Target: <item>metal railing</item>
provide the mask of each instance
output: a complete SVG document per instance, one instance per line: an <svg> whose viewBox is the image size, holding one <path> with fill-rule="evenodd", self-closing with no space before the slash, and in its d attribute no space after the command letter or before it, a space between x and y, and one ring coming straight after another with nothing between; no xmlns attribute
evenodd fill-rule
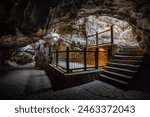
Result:
<svg viewBox="0 0 150 117"><path fill-rule="evenodd" d="M96 34L92 35L86 37L86 46L83 50L69 50L69 47L66 48L66 51L60 51L56 50L56 52L52 52L51 56L51 60L50 60L52 64L53 64L58 68L65 72L70 73L68 72L79 71L85 70L83 71L94 69L98 69L98 68L100 65L101 55L105 54L106 57L107 55L107 59L109 59L111 55L111 49L108 49L108 51L99 51L99 42L98 35L103 33L108 32L110 31L111 37L111 46L114 42L113 31L113 26L111 26L111 28L100 33L96 32ZM96 49L93 51L88 51L87 48L86 48L88 44L88 38L95 36L96 36Z"/></svg>
<svg viewBox="0 0 150 117"><path fill-rule="evenodd" d="M87 36L86 37L86 48L88 46L88 38L93 37L95 36L96 38L96 42L95 40L96 44L94 45L89 45L90 46L94 46L98 47L100 45L99 42L99 35L107 32L110 32L111 40L111 41L107 43L102 43L105 44L109 44L109 43L113 44L114 42L114 30L112 25L110 28L110 29L103 31L98 33L97 31L96 34L91 35Z"/></svg>
<svg viewBox="0 0 150 117"><path fill-rule="evenodd" d="M99 59L100 61L100 55L102 55L102 53L108 56L109 56L109 53L106 51L99 51L99 48L97 48L93 51L88 51L86 47L85 46L84 50L69 50L69 46L68 48L67 46L66 51L60 51L52 52L51 61L51 63L55 65L55 67L56 67L60 69L65 72L69 73L70 72L81 71L85 71L94 69L98 69L99 65L100 67L99 61L100 63Z"/></svg>

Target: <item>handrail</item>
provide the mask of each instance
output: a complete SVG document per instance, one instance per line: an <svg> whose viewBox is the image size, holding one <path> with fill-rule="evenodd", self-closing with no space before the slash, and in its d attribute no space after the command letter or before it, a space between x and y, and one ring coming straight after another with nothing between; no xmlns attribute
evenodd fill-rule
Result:
<svg viewBox="0 0 150 117"><path fill-rule="evenodd" d="M87 41L87 39L90 37L96 36L96 46L98 47L99 44L98 39L99 41L98 36L98 35L106 32L110 31L111 41L110 43L113 44L114 42L114 36L113 32L114 34L113 30L113 26L112 25L110 29L97 33L99 32L96 32L96 34L87 36L86 39L86 48L88 44Z"/></svg>
<svg viewBox="0 0 150 117"><path fill-rule="evenodd" d="M66 43L71 45L71 46L80 48L81 50L81 47L76 45L72 45L72 43L70 43L67 41L60 38L60 40L61 40Z"/></svg>
<svg viewBox="0 0 150 117"><path fill-rule="evenodd" d="M111 42L107 42L109 43L104 43L98 44L98 47L104 46L109 44L110 46L111 44ZM87 45L87 47L93 47L97 46L93 44L91 45Z"/></svg>
<svg viewBox="0 0 150 117"><path fill-rule="evenodd" d="M69 52L84 52L84 50L69 50ZM59 51L55 52L51 52L53 53L57 53L68 52L66 51ZM85 51L88 52L96 52L94 50L92 51ZM98 49L98 52L108 52L106 51L99 51Z"/></svg>
<svg viewBox="0 0 150 117"><path fill-rule="evenodd" d="M111 28L107 30L97 33L97 31L95 35L91 35L86 37L86 46L85 48L84 46L84 50L69 50L69 47L66 48L66 51L58 51L58 50L57 48L56 52L52 52L52 55L53 53L55 57L54 61L56 65L57 68L57 66L62 67L57 63L59 63L59 59L61 59L59 55L62 53L64 54L62 55L66 57L62 58L65 60L65 63L62 64L66 66L64 67L67 73L71 72L70 70L74 69L72 68L70 68L70 63L71 65L70 61L71 63L70 58L71 60L73 55L71 53L71 59L70 57L70 53L73 52L78 53L76 52L81 53L79 52L83 53L83 65L84 65L83 67L86 72L87 68L89 68L89 66L87 66L87 60L89 63L89 60L87 56L88 52L91 52L95 58L92 58L94 62L95 65L92 66L92 68L98 69L98 62L99 56L99 52L108 53L108 56L112 55L111 54L111 51L99 51L98 47L99 47L98 39L98 35L106 32L110 31L111 37L111 46L114 42L113 31L113 26L111 26ZM92 36L96 36L96 50L90 51L86 50L88 49L86 48L88 44L87 42L87 38L92 37ZM103 43L103 44L100 45L107 44L109 43L107 43ZM51 62L53 58L54 57L51 57ZM75 68L75 69L79 69L80 67L79 68ZM107 57L109 58L111 57Z"/></svg>
<svg viewBox="0 0 150 117"><path fill-rule="evenodd" d="M104 31L91 35L87 36L88 38L91 37L96 36L96 34L101 34L112 30L110 29Z"/></svg>
<svg viewBox="0 0 150 117"><path fill-rule="evenodd" d="M109 52L105 50L103 51L102 51L97 48L94 50L89 50L89 52L85 46L84 50L70 50L68 46L66 49L66 51L60 51L56 50L56 52L52 52L51 59L51 63L55 64L57 66L55 67L60 67L68 73L72 71L72 70L83 69L85 71L86 71L90 68L98 69L99 54L104 53L108 54L107 53ZM92 59L87 56L89 54L91 54L93 56ZM89 62L92 62L95 63L90 66ZM79 54L82 53L82 55ZM83 63L80 62L82 61ZM83 65L78 65L81 64Z"/></svg>

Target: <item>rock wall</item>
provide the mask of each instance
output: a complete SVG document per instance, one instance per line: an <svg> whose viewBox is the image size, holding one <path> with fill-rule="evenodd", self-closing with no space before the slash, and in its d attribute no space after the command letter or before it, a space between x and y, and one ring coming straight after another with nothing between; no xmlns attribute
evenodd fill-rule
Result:
<svg viewBox="0 0 150 117"><path fill-rule="evenodd" d="M11 34L11 35L15 35L16 33L16 28L20 27L20 25L22 25L24 18L24 14L26 7L28 3L28 0L1 0L0 3L0 17L1 15L0 20L0 37L4 35Z"/></svg>
<svg viewBox="0 0 150 117"><path fill-rule="evenodd" d="M78 13L78 17L84 17L90 15L88 14L105 15L113 17L127 21L132 27L133 28L133 32L136 36L137 35L136 39L139 43L140 45L143 49L145 53L149 53L150 54L150 17L150 13L149 15L150 9L150 1L146 0L139 0L141 1L135 0L131 0L133 1L127 0L100 0L103 1L99 4L97 4L99 0L94 0L90 2L96 3L94 4L95 6L93 7L92 5L88 4L83 8L82 7Z"/></svg>
<svg viewBox="0 0 150 117"><path fill-rule="evenodd" d="M88 42L87 41L88 46L91 45L96 45L96 36L89 37L87 36L94 35L97 33L103 32L104 31L110 29L113 24L114 34L114 44L118 45L119 46L134 46L138 45L137 41L136 41L135 37L132 32L132 28L126 21L122 21L112 17L104 16L99 16L91 15L88 17L82 18L73 22L63 23L57 23L54 28L51 29L46 37L50 36L49 38L55 34L59 35L59 38L69 43L78 45L78 43L79 43L84 46L86 45L86 37ZM106 44L111 42L111 35L110 31L98 35L99 40L99 44Z"/></svg>
<svg viewBox="0 0 150 117"><path fill-rule="evenodd" d="M127 21L132 27L133 29L133 33L136 37L136 39L142 48L144 52L150 54L150 14L149 15L150 9L150 1L146 0L123 0L80 0L80 2L77 0L75 0L72 9L68 10L70 11L74 11L73 10L78 13L76 14L74 14L76 18L86 17L90 15L104 16L102 15L113 17L118 19ZM59 14L62 12L64 13L62 19L60 19L60 14L57 19L57 17L55 17L55 21L56 23L62 21L66 22L70 21L66 18L69 18L70 20L72 14L66 13L66 15L63 11L62 6L61 6L58 14ZM75 4L77 9L77 5L78 6L78 10L74 10ZM57 16L57 12L55 12L55 16ZM71 2L70 5L72 5ZM51 24L50 26L52 27ZM73 18L74 20L74 17ZM54 24L55 26L55 23Z"/></svg>
<svg viewBox="0 0 150 117"><path fill-rule="evenodd" d="M149 15L150 9L150 1L146 0L92 0L54 0L19 0L1 0L0 3L0 36L6 35L9 34L15 35L16 33L16 28L19 28L23 34L30 35L28 34L36 33L41 27L41 29L50 28L56 24L57 22L66 21L64 22L69 22L72 20L76 20L76 18L85 17L92 15L102 16L103 15L114 17L122 20L126 20L133 28L133 31L135 35L137 35L136 39L145 52L146 53L150 53L150 20L150 13Z"/></svg>
<svg viewBox="0 0 150 117"><path fill-rule="evenodd" d="M15 35L16 33L16 28L19 28L22 33L26 35L37 32L39 28L44 29L48 24L48 19L49 9L54 7L59 3L57 3L59 0L22 0L1 0L0 3L0 37L4 35L9 34Z"/></svg>
<svg viewBox="0 0 150 117"><path fill-rule="evenodd" d="M2 49L0 49L0 65L3 65L5 61L5 51Z"/></svg>

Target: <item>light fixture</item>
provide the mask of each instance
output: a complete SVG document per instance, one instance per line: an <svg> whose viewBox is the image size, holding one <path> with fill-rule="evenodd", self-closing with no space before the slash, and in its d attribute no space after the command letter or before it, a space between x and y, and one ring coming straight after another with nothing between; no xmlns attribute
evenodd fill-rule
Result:
<svg viewBox="0 0 150 117"><path fill-rule="evenodd" d="M52 39L56 42L58 39L59 38L55 37Z"/></svg>

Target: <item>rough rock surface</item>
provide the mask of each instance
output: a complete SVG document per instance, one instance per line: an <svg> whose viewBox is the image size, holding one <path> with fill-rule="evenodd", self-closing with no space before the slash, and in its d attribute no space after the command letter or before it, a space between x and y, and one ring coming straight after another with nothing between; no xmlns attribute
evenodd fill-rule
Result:
<svg viewBox="0 0 150 117"><path fill-rule="evenodd" d="M109 29L113 24L114 36L114 44L116 44L119 46L133 46L138 45L137 41L136 41L135 37L132 32L133 31L131 26L125 21L118 20L118 19L106 16L99 16L91 15L88 17L82 18L74 22L62 23L64 22L57 23L54 28L50 29L48 34L46 37L52 38L53 37L52 33L59 35L58 38L69 43L73 43L78 46L78 42L79 43L84 46L86 45L86 37L88 42L87 44L90 45L96 45L96 35L94 34L102 32ZM99 44L103 44L110 43L111 41L111 35L110 31L108 31L106 32L98 35L99 40ZM95 36L89 37L87 37L91 35L95 35Z"/></svg>
<svg viewBox="0 0 150 117"><path fill-rule="evenodd" d="M23 34L31 34L35 33L39 31L39 29L44 29L49 27L55 26L56 23L59 22L63 21L68 22L72 20L76 20L76 18L89 16L89 15L93 14L99 16L105 15L125 20L132 26L134 34L137 35L136 39L139 43L140 45L146 53L150 53L150 20L150 13L149 15L150 9L150 1L146 0L131 0L133 1L127 0L54 0L56 1L50 0L17 0L13 1L9 0L1 0L0 3L0 34L1 36L9 34L15 35L16 33L15 28L19 28Z"/></svg>
<svg viewBox="0 0 150 117"><path fill-rule="evenodd" d="M11 57L11 61L16 62L18 64L24 65L25 64L31 63L35 60L33 60L33 55L32 55L28 53L22 52L20 52Z"/></svg>

